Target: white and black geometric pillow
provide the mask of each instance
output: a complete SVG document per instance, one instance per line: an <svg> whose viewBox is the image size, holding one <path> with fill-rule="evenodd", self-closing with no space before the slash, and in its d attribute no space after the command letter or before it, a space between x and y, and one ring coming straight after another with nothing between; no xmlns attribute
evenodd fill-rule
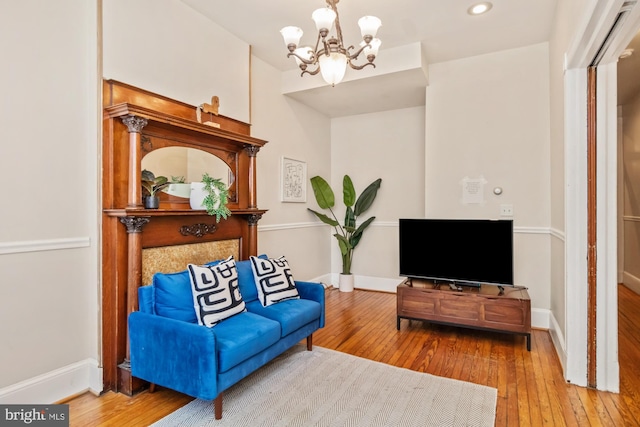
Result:
<svg viewBox="0 0 640 427"><path fill-rule="evenodd" d="M229 257L228 259L214 266L201 266L189 264L188 269L190 276L194 306L199 324L204 326L211 327L225 319L246 310L245 305L238 287L238 277L234 257Z"/></svg>
<svg viewBox="0 0 640 427"><path fill-rule="evenodd" d="M290 299L299 299L299 295L288 263L284 256L276 259L264 259L252 256L251 255L250 259L255 281L258 294L258 298L264 307L271 305L278 302Z"/></svg>

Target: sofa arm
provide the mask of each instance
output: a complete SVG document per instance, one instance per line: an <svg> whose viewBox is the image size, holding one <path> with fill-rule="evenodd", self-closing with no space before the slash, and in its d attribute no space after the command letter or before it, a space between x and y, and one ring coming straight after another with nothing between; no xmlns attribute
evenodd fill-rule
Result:
<svg viewBox="0 0 640 427"><path fill-rule="evenodd" d="M325 323L325 290L323 285L319 283L313 282L309 282L295 281L296 286L299 294L302 299L306 299L315 301L321 304L321 308L320 327L324 327Z"/></svg>
<svg viewBox="0 0 640 427"><path fill-rule="evenodd" d="M132 375L147 381L205 400L212 400L218 396L217 381L216 343L214 332L207 327L182 321L141 312L132 312L129 317L130 358Z"/></svg>

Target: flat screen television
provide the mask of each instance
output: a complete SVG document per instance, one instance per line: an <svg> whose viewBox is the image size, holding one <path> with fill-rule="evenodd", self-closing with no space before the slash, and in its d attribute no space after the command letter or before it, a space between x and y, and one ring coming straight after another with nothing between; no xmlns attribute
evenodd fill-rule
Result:
<svg viewBox="0 0 640 427"><path fill-rule="evenodd" d="M399 219L399 261L400 277L429 279L457 285L479 286L484 283L500 286L513 286L513 220L458 219Z"/></svg>

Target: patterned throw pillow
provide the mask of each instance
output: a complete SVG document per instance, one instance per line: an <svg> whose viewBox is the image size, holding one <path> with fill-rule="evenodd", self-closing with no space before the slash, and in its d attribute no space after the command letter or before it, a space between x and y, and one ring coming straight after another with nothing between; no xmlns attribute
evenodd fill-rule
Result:
<svg viewBox="0 0 640 427"><path fill-rule="evenodd" d="M223 320L246 310L245 305L238 287L238 277L234 258L230 257L224 261L214 266L201 266L189 264L188 269L190 276L194 306L199 325L211 327Z"/></svg>
<svg viewBox="0 0 640 427"><path fill-rule="evenodd" d="M290 299L298 299L299 295L288 263L284 256L277 259L264 259L252 256L251 255L250 259L258 294L258 298L264 307L271 305L278 302Z"/></svg>

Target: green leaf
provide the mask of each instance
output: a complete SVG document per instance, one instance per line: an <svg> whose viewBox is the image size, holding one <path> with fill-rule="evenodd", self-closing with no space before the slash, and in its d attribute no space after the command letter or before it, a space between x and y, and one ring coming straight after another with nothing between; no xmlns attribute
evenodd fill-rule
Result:
<svg viewBox="0 0 640 427"><path fill-rule="evenodd" d="M356 220L355 218L353 209L349 206L348 206L345 213L344 226L347 229L355 229L356 224Z"/></svg>
<svg viewBox="0 0 640 427"><path fill-rule="evenodd" d="M356 217L360 215L369 209L376 197L378 189L380 188L381 182L380 178L370 184L361 194L356 202L355 207L355 213Z"/></svg>
<svg viewBox="0 0 640 427"><path fill-rule="evenodd" d="M365 229L372 223L375 218L376 217L371 217L361 224L353 234L351 237L350 242L352 247L355 248L358 244L362 236Z"/></svg>
<svg viewBox="0 0 640 427"><path fill-rule="evenodd" d="M333 192L331 188L327 182L323 178L319 176L315 176L310 180L315 197L319 207L323 209L327 209L333 207L335 203L335 197Z"/></svg>
<svg viewBox="0 0 640 427"><path fill-rule="evenodd" d="M216 217L216 222L220 222L221 218L227 219L231 214L231 212L227 206L228 200L228 189L226 184L219 178L214 178L205 172L202 177L202 181L204 184L204 189L207 194L202 203L209 215Z"/></svg>
<svg viewBox="0 0 640 427"><path fill-rule="evenodd" d="M143 170L141 182L142 188L146 191L147 195L154 196L156 192L157 192L166 187L170 184L165 176L161 176L155 177L153 173L147 170Z"/></svg>
<svg viewBox="0 0 640 427"><path fill-rule="evenodd" d="M330 225L334 227L338 226L339 224L338 222L324 214L320 213L309 208L307 208L310 212L314 213L323 223Z"/></svg>
<svg viewBox="0 0 640 427"><path fill-rule="evenodd" d="M349 207L353 206L356 200L356 193L351 178L346 174L343 179L343 201L345 206Z"/></svg>
<svg viewBox="0 0 640 427"><path fill-rule="evenodd" d="M146 190L147 194L148 195L152 195L153 190L153 186L151 181L142 181L142 183L141 184L143 189Z"/></svg>
<svg viewBox="0 0 640 427"><path fill-rule="evenodd" d="M145 181L153 181L155 180L155 176L154 173L148 170L144 169L141 173L141 179Z"/></svg>
<svg viewBox="0 0 640 427"><path fill-rule="evenodd" d="M340 249L343 256L347 254L349 251L353 249L353 248L351 244L348 239L341 235L337 233L333 235L337 238Z"/></svg>

